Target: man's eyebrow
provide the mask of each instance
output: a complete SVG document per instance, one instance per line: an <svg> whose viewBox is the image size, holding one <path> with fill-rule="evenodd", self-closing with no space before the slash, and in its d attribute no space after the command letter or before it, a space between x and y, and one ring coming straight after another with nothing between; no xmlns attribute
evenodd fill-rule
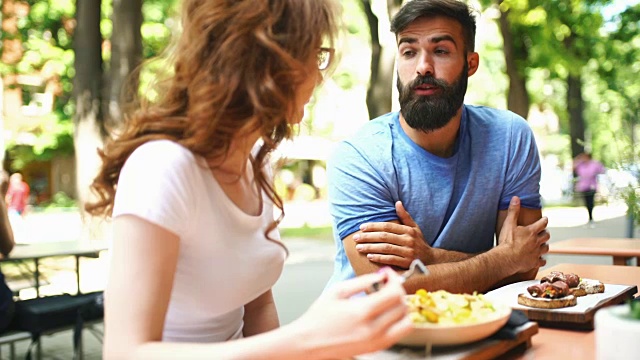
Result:
<svg viewBox="0 0 640 360"><path fill-rule="evenodd" d="M418 42L418 39L413 37L401 37L398 42L398 45L402 45L400 44L405 43L413 44Z"/></svg>
<svg viewBox="0 0 640 360"><path fill-rule="evenodd" d="M455 40L452 36L448 35L442 35L438 36L435 36L428 40L432 43L437 43L445 41L449 41L453 43L453 44L457 46L457 44Z"/></svg>
<svg viewBox="0 0 640 360"><path fill-rule="evenodd" d="M437 43L447 41L452 42L457 48L457 44L454 38L450 35L444 34L446 35L441 35L435 36L429 39L430 44L431 43ZM414 37L401 37L398 42L398 46L402 44L403 43L414 44L418 42L418 39Z"/></svg>

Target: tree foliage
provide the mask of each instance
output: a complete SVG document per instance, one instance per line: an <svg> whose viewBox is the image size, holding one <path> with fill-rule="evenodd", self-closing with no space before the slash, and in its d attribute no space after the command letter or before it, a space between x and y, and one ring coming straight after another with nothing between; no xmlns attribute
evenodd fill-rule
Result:
<svg viewBox="0 0 640 360"><path fill-rule="evenodd" d="M613 58L630 65L632 54L627 58L618 56L609 49L615 43L607 30L615 20L605 19L603 13L615 4L610 0L481 0L484 7L499 7L500 11L507 14L514 50L513 66L526 81L528 90L527 95L532 103L544 108L552 108L561 119L561 131L571 138L571 150L564 155L568 158L576 153L582 151L584 147L599 155L608 135L600 131L606 122L617 124L622 118L616 113L613 118L602 116L601 100L605 92L618 93L611 85L621 84L615 80L607 80L608 85L602 83L604 74L599 63L611 67ZM630 9L626 19L618 18L620 22L632 24L627 26L627 37L637 36L638 30L633 18L634 13ZM624 43L626 48L638 48L638 44Z"/></svg>
<svg viewBox="0 0 640 360"><path fill-rule="evenodd" d="M636 132L640 113L640 84L637 80L638 73L640 73L640 3L628 8L611 21L609 25L611 29L608 34L608 41L596 45L594 49L598 56L596 67L599 76L606 86L602 94L601 109L605 114L614 113L623 120L624 134L629 134L630 145L634 145L638 141Z"/></svg>
<svg viewBox="0 0 640 360"><path fill-rule="evenodd" d="M18 40L23 51L18 61L14 63L0 62L0 74L3 78L37 74L44 82L21 85L25 105L32 101L32 96L47 89L57 97L53 107L53 113L43 117L30 130L33 135L31 144L22 145L19 139L10 139L7 144L10 153L17 163L13 166L19 168L30 160L47 160L56 153L73 153L73 131L72 118L75 108L70 102L73 77L75 73L73 65L74 57L72 46L72 35L75 25L75 5L73 0L29 0L15 3L21 7L21 12L12 15L16 16L18 33L12 33L3 28L2 39ZM11 50L7 48L2 48L3 52ZM32 153L24 150L26 148L30 149ZM18 87L18 84L12 84L13 87ZM9 15L3 13L3 18Z"/></svg>
<svg viewBox="0 0 640 360"><path fill-rule="evenodd" d="M23 104L28 105L34 94L52 90L55 96L52 115L42 116L35 126L25 130L34 135L27 137L32 140L27 144L22 144L20 139L14 138L6 144L14 163L14 168L19 168L24 164L34 160L49 160L52 156L74 153L73 136L74 131L73 118L76 111L76 103L73 98L73 83L76 72L74 65L75 53L73 48L74 36L77 24L76 15L76 0L13 0L21 6L17 19L18 32L14 34L3 29L1 35L2 40L17 40L24 51L16 63L0 62L0 76L4 77L39 74L43 77L45 83L36 85L9 85L23 87ZM175 24L173 17L178 0L144 0L142 9L143 19L141 28L142 38L142 56L146 59L156 56L166 47ZM113 11L112 0L102 0L101 4L99 25L101 36L101 46L104 71L108 74L110 70L111 51L110 40L113 31L112 20ZM154 66L147 66L141 72L141 88L153 79ZM0 51L4 52L9 50L4 46ZM101 95L107 92L103 85Z"/></svg>
<svg viewBox="0 0 640 360"><path fill-rule="evenodd" d="M505 17L510 42L501 46L498 42L482 48L483 66L502 82L511 67L515 76L524 80L525 89L517 96L527 96L522 102L552 109L559 116L561 124L559 137L568 139L571 133L570 118L571 100L569 83L578 91L583 104L578 108L584 124L584 134L574 134L574 141L581 146L590 145L592 152L609 166L620 163L637 161L637 154L631 155L636 147L640 106L640 84L636 80L640 71L639 4L618 8L614 17L605 17L606 10L619 0L479 0L485 9L499 10ZM78 109L72 95L75 74L73 42L76 28L76 0L4 0L3 4L14 3L26 4L28 11L16 15L16 32L2 31L3 55L17 42L23 50L18 61L0 62L0 74L5 78L32 73L43 74L46 81L44 85L24 85L24 102L30 102L32 94L42 91L48 85L56 95L53 114L44 118L31 130L34 137L29 146L9 143L13 158L27 162L33 159L49 159L59 152L73 152L73 116ZM358 50L346 56L370 59L369 65L355 69L343 62L332 78L343 89L370 85L367 104L372 115L388 111L393 69L385 59L382 63L376 50L386 28L374 26L376 20L387 20L401 0L343 0L345 32L348 39L338 45L349 51ZM142 5L142 59L151 59L162 53L178 25L174 15L179 2L175 0L143 0ZM113 0L101 0L100 25L103 68L107 78L112 66ZM149 87L164 64L157 62L146 62L140 73L140 88L144 95L153 98L154 94ZM498 93L504 86L494 86L482 88L483 98L495 105L495 98L507 98L508 94ZM570 159L570 150L565 144L555 149L566 159ZM357 42L371 42L368 49L352 46ZM500 53L508 48L513 56L502 59ZM501 31L504 41L508 41L505 31Z"/></svg>

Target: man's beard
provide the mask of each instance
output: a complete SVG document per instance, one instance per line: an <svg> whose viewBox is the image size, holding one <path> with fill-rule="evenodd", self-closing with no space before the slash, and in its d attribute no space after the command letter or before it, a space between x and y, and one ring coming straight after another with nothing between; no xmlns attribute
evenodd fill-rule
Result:
<svg viewBox="0 0 640 360"><path fill-rule="evenodd" d="M469 65L465 62L464 68L457 79L450 86L446 81L434 78L433 76L418 76L406 86L402 84L398 75L397 86L399 93L399 101L402 115L407 123L411 128L425 132L431 132L441 128L448 124L451 119L462 105L467 88L468 80L467 74ZM439 92L429 96L417 95L414 90L418 86L424 84L438 87Z"/></svg>

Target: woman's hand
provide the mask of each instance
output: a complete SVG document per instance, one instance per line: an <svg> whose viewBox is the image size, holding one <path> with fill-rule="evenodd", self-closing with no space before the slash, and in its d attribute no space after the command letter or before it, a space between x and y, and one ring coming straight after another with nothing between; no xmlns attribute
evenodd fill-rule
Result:
<svg viewBox="0 0 640 360"><path fill-rule="evenodd" d="M302 346L309 350L309 358L341 358L388 348L408 333L412 328L412 322L407 314L407 307L404 301L405 293L400 276L387 267L376 273L363 275L336 285L320 297L301 318L292 324L299 332L301 341L308 342ZM351 297L370 288L374 282L387 282L379 291L366 296Z"/></svg>

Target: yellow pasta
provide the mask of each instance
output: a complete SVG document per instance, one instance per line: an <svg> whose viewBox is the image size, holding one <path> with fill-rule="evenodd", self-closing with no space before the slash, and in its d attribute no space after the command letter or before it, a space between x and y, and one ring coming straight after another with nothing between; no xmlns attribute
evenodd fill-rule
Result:
<svg viewBox="0 0 640 360"><path fill-rule="evenodd" d="M432 292L428 292L422 289L417 291L415 295L408 296L407 301L410 311L410 316L415 324L436 324L449 325L472 324L483 322L490 320L496 316L496 310L490 301L486 300L482 294L453 294L443 290Z"/></svg>

